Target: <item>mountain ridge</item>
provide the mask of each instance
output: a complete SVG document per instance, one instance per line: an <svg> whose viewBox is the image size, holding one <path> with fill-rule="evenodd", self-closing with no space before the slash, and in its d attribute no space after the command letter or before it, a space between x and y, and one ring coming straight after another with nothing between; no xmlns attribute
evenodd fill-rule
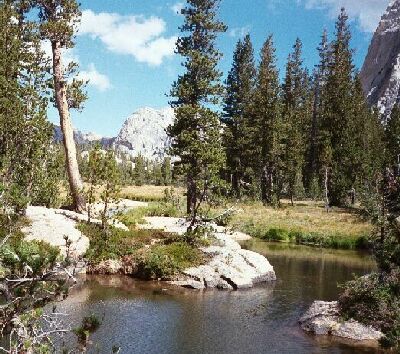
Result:
<svg viewBox="0 0 400 354"><path fill-rule="evenodd" d="M113 137L104 137L98 134L91 132L84 133L78 130L74 130L74 138L78 146L85 150L95 143L99 143L104 148L113 148L118 154L128 156L133 158L140 155L150 160L161 160L167 156L167 152L171 144L170 138L167 136L166 129L173 122L174 116L174 109L167 107L157 109L150 107L142 107L133 112L124 122L117 136ZM62 134L60 126L54 126L54 140L58 143L62 142Z"/></svg>

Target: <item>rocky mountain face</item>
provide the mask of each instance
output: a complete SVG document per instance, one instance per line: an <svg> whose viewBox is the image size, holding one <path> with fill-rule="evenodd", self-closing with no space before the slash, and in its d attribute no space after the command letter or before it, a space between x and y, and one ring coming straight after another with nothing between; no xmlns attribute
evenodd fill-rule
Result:
<svg viewBox="0 0 400 354"><path fill-rule="evenodd" d="M138 110L128 117L116 138L102 137L93 133L85 133L75 130L74 135L75 140L82 150L86 150L90 146L98 142L104 148L113 148L117 153L134 157L140 155L150 160L162 159L167 155L167 151L170 145L170 140L167 135L166 128L173 122L174 116L174 111L170 108L166 108L158 110L146 107ZM60 126L54 126L54 140L57 142L62 142L62 134Z"/></svg>
<svg viewBox="0 0 400 354"><path fill-rule="evenodd" d="M115 139L113 146L117 152L129 155L133 157L139 155L151 160L161 159L165 156L170 144L170 140L166 132L166 128L173 122L174 116L174 111L170 108L166 108L159 110L146 107L138 110L129 117L123 125L121 130Z"/></svg>
<svg viewBox="0 0 400 354"><path fill-rule="evenodd" d="M394 105L400 101L400 0L391 0L383 16L375 33L369 48L368 53L361 71L360 75L364 91L368 98L368 102L372 105L377 105L384 118L389 115Z"/></svg>

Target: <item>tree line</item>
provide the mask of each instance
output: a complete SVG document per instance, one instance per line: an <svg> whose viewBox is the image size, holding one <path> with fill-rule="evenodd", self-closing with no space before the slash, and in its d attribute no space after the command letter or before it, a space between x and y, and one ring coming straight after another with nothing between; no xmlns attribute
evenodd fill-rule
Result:
<svg viewBox="0 0 400 354"><path fill-rule="evenodd" d="M304 64L302 41L297 39L287 59L286 69L281 82L278 68L273 35L268 36L260 51L259 60L255 59L254 50L249 33L237 42L231 68L224 83L217 65L222 55L216 47L216 36L227 28L217 17L220 0L187 0L187 6L181 11L185 19L177 45L177 53L183 56L184 73L178 77L171 90L171 106L175 108L176 119L168 131L173 140L172 153L180 157L178 166L186 177L188 213L195 216L199 204L215 193L221 193L239 199L246 197L259 199L266 205L278 206L282 198L289 198L293 204L295 199L311 198L325 201L327 207L349 205L369 191L384 165L394 166L397 162L399 151L398 107L393 111L392 118L387 125L382 125L377 110L368 106L354 62L349 21L346 11L342 9L337 19L333 39L329 40L327 30L323 31L318 49L319 62L311 72Z"/></svg>

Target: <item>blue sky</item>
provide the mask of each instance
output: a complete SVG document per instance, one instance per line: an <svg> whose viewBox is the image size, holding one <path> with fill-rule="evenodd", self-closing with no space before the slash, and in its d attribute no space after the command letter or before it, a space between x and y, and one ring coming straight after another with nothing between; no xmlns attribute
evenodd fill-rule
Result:
<svg viewBox="0 0 400 354"><path fill-rule="evenodd" d="M176 13L184 1L138 0L81 0L83 16L75 49L66 53L67 59L79 62L82 77L90 80L88 88L89 98L82 113L73 112L74 126L83 131L91 131L108 136L116 135L127 117L138 108L145 106L158 108L166 106L168 102L166 95L181 69L179 57L173 54L174 41L179 34L178 27L182 22L182 17ZM334 29L334 22L340 8L343 4L350 14L355 54L355 64L360 68L366 54L372 34L389 1L385 0L222 0L219 14L221 19L229 26L228 32L219 38L219 47L225 55L219 66L225 75L229 69L236 41L247 31L251 34L257 57L263 42L269 33L274 34L279 67L283 73L286 59L297 36L304 42L304 63L311 69L318 62L316 48L320 40L321 32L325 26L332 36ZM50 121L57 123L58 119L55 110L50 110Z"/></svg>

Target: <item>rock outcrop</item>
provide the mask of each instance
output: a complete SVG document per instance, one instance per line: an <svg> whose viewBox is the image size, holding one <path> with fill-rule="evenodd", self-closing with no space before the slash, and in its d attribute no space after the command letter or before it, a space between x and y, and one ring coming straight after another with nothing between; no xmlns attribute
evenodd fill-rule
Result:
<svg viewBox="0 0 400 354"><path fill-rule="evenodd" d="M74 138L77 145L83 149L84 149L98 142L103 148L110 148L116 138L110 137L103 137L95 133L90 132L86 133L80 131L76 129L74 131ZM60 126L54 125L54 141L58 143L62 143L63 135Z"/></svg>
<svg viewBox="0 0 400 354"><path fill-rule="evenodd" d="M61 251L65 256L66 252L66 236L70 242L71 240L70 255L77 257L82 256L87 250L89 246L89 239L80 232L76 227L76 222L70 218L54 209L50 209L38 206L29 206L26 211L26 217L30 220L31 224L21 230L26 234L26 240L29 241L35 240L44 241L52 245L60 248Z"/></svg>
<svg viewBox="0 0 400 354"><path fill-rule="evenodd" d="M361 79L364 91L368 98L368 102L372 105L377 105L384 118L387 117L390 113L394 105L399 102L400 96L400 0L392 0L383 16L370 44L369 50L360 74Z"/></svg>
<svg viewBox="0 0 400 354"><path fill-rule="evenodd" d="M77 258L85 254L89 246L89 239L76 228L77 223L87 221L88 217L87 214L82 214L67 210L61 209L53 209L40 206L29 206L26 211L26 216L30 221L30 225L23 228L22 230L26 235L26 240L30 241L34 240L43 241L60 248L62 254L66 255L66 240L66 236L71 243L69 251L71 256ZM117 203L110 203L109 208L110 215L119 211L126 211L133 208L148 206L146 202L140 202L122 199ZM127 226L115 219L110 219L109 222L112 226L128 231ZM94 217L98 217L102 204L99 203L92 206L92 210ZM92 223L101 224L101 220L93 218L91 220Z"/></svg>
<svg viewBox="0 0 400 354"><path fill-rule="evenodd" d="M184 270L183 275L180 280L172 283L182 286L198 289L210 288L233 289L251 288L258 283L272 281L276 280L276 276L273 268L265 257L257 253L242 249L240 245L227 234L223 232L217 232L213 235L217 241L217 245L202 248L203 252L212 258L207 264Z"/></svg>
<svg viewBox="0 0 400 354"><path fill-rule="evenodd" d="M172 284L185 287L197 289L213 288L228 289L240 289L252 287L258 283L276 280L276 275L273 268L267 259L263 256L254 252L242 249L240 245L234 238L247 239L243 234L236 235L225 228L212 224L207 224L212 230L209 235L213 239L212 246L200 248L210 259L206 264L196 267L185 269L177 280L172 281ZM188 225L185 219L161 217L146 217L147 224L139 225L143 228L161 229L167 232L182 234L186 231Z"/></svg>
<svg viewBox="0 0 400 354"><path fill-rule="evenodd" d="M376 341L383 337L383 333L371 327L362 324L353 320L343 321L340 317L338 305L336 301L332 302L315 301L304 315L300 318L299 322L303 330L319 335L329 335L359 341Z"/></svg>

